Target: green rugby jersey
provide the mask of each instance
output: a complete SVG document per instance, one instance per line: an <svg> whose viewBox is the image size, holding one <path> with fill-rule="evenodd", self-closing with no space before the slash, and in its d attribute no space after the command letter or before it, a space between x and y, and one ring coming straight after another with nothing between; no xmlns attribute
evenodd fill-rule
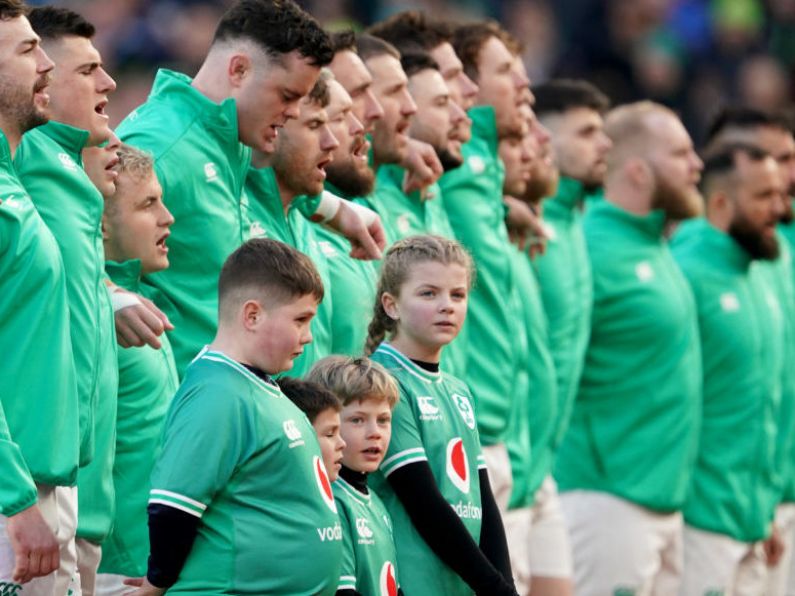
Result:
<svg viewBox="0 0 795 596"><path fill-rule="evenodd" d="M338 590L351 589L365 596L397 596L398 576L396 569L397 558L390 517L380 497L372 490L364 495L341 477L336 480L332 486L342 528L343 553Z"/></svg>
<svg viewBox="0 0 795 596"><path fill-rule="evenodd" d="M775 288L766 269L751 265L750 255L730 236L714 227L705 218L681 224L672 241L672 251L692 287L698 311L703 363L703 402L697 461L683 512L686 523L698 528L726 535L743 542L753 542L767 537L780 495L776 453L777 425L781 395L785 323Z"/></svg>
<svg viewBox="0 0 795 596"><path fill-rule="evenodd" d="M107 434L110 429L98 428L94 420L97 407L110 407L115 399L116 372L115 333L113 313L105 280L101 221L104 205L103 197L83 170L81 153L88 139L88 132L60 123L52 121L25 134L14 158L14 165L21 181L30 195L39 213L58 243L63 259L69 305L71 338L78 386L81 445L80 463L83 467L93 459L95 451L95 431ZM107 465L113 465L106 452L97 455Z"/></svg>
<svg viewBox="0 0 795 596"><path fill-rule="evenodd" d="M292 368L284 374L294 377L300 377L309 371L314 362L332 353L332 303L331 280L326 259L320 248L315 231L316 225L307 220L302 209L308 199L304 197L298 197L292 201L285 216L274 170L270 168L256 168L251 167L247 175L244 202L251 225L251 235L271 238L285 243L308 255L317 269L325 288L324 299L318 307L318 311L311 323L312 342L304 347L303 354L294 360Z"/></svg>
<svg viewBox="0 0 795 596"><path fill-rule="evenodd" d="M170 268L145 277L144 281L158 290L158 305L168 316L175 328L170 336L178 371L182 375L186 366L204 345L213 339L217 325L217 282L223 264L228 256L250 237L250 227L241 198L250 161L250 149L239 142L236 102L230 97L217 104L192 87L190 78L183 74L161 69L158 73L149 98L120 124L117 133L124 142L151 152L155 159L155 168L164 193L164 201L175 219L169 239Z"/></svg>
<svg viewBox="0 0 795 596"><path fill-rule="evenodd" d="M514 284L510 244L504 220L505 214L503 195L504 166L499 158L495 115L492 107L481 106L470 109L469 115L472 120L472 138L462 149L465 164L444 174L439 181L444 206L456 238L471 252L477 270L476 281L469 298L469 314L467 318L465 344L459 338L455 349L464 349L465 353L454 368L458 371L465 371L467 383L471 386L477 401L479 431L484 445L500 443L506 439L509 419L516 398L514 386L518 363L514 347L515 315L510 307Z"/></svg>
<svg viewBox="0 0 795 596"><path fill-rule="evenodd" d="M326 257L331 284L330 292L332 304L337 305L331 324L332 336L332 353L358 356L362 354L369 324L372 318L376 295L378 275L374 262L354 259L349 256L351 248L349 241L336 233L319 226L316 231L318 244L322 253ZM344 197L335 187L327 182L326 189L339 197Z"/></svg>
<svg viewBox="0 0 795 596"><path fill-rule="evenodd" d="M76 482L80 442L77 389L69 324L69 310L64 268L58 244L17 177L6 138L0 131L0 322L0 341L5 348L0 374L3 380L0 395L0 467L2 474L0 485L0 515L11 516L35 504L37 493L34 483L70 486Z"/></svg>
<svg viewBox="0 0 795 596"><path fill-rule="evenodd" d="M389 447L378 472L371 476L372 484L383 500L393 520L398 569L402 569L400 580L406 594L473 594L467 584L435 555L420 535L387 480L390 474L403 466L420 461L428 462L440 492L457 514L475 541L479 544L482 515L478 469L485 468L475 416L474 401L466 384L444 372L434 373L422 369L387 343L382 343L371 358L385 367L398 383L401 397L393 412L392 433Z"/></svg>
<svg viewBox="0 0 795 596"><path fill-rule="evenodd" d="M176 368L168 339L165 335L160 338L162 346L159 350L148 346L124 348L118 350L119 383L115 459L113 469L113 478L115 497L115 512L113 529L102 545L102 558L98 572L137 577L146 576L149 541L147 521L147 507L152 469L158 453L163 426L169 404L179 385ZM132 292L143 293L147 289L140 284L141 260L133 259L121 263L110 261L106 262L106 271L115 284Z"/></svg>
<svg viewBox="0 0 795 596"><path fill-rule="evenodd" d="M795 416L795 368L785 365L782 383L782 406L779 423L781 458L785 461L781 463L782 477L782 501L789 503L795 502L795 424L792 420ZM780 294L785 314L795 312L795 307L790 300L795 300L795 256L793 252L795 245L795 223L779 224L779 243L781 250L781 255L771 272L780 288ZM787 334L785 349L788 353L785 357L785 362L791 362L795 356L795 316L790 314L785 317ZM791 279L791 291L787 292L787 278ZM781 268L789 268L788 276ZM788 438L786 429L792 430ZM788 292L792 297L788 297Z"/></svg>
<svg viewBox="0 0 795 596"><path fill-rule="evenodd" d="M168 411L160 454L153 471L149 503L173 507L202 519L196 540L171 594L236 594L331 595L336 590L342 556L341 525L314 429L304 414L275 387L222 353L204 349L193 361Z"/></svg>
<svg viewBox="0 0 795 596"><path fill-rule="evenodd" d="M580 489L607 492L657 511L675 511L683 506L696 456L702 391L702 371L696 307L690 287L675 262L662 235L666 215L656 210L645 216L634 215L605 199L590 205L583 222L594 282L594 302L591 334L581 381L569 429L557 453L555 473L561 491Z"/></svg>
<svg viewBox="0 0 795 596"><path fill-rule="evenodd" d="M384 164L378 168L376 179L377 204L372 206L377 207L387 234L388 244L409 236L424 234L432 234L454 239L453 231L443 204L440 187L436 182L422 191L415 191L407 195L402 190L405 169L395 164Z"/></svg>
<svg viewBox="0 0 795 596"><path fill-rule="evenodd" d="M588 343L593 297L591 269L582 224L585 193L581 183L571 178L561 177L557 194L543 202L543 218L548 237L545 253L536 257L533 262L540 288L548 329L550 350L556 367L558 405L553 440L553 449L558 446L567 430L581 375Z"/></svg>
<svg viewBox="0 0 795 596"><path fill-rule="evenodd" d="M519 409L518 415L511 420L510 431L506 444L510 458L513 480L513 487L509 508L527 507L533 504L535 493L552 468L552 444L556 427L558 402L556 371L549 345L549 340L540 289L527 253L513 248L512 257L514 261L516 286L515 298L516 312L521 313L522 334L525 339L516 347L522 358L517 379L526 378L524 382L517 382L515 388L517 400L525 405Z"/></svg>

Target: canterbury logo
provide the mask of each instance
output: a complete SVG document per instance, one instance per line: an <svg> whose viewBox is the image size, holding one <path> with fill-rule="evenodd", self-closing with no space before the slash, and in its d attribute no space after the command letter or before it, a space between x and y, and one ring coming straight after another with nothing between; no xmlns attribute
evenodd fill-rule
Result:
<svg viewBox="0 0 795 596"><path fill-rule="evenodd" d="M301 439L302 437L300 430L298 429L294 420L290 419L283 422L283 429L285 434L290 441L295 441Z"/></svg>
<svg viewBox="0 0 795 596"><path fill-rule="evenodd" d="M213 162L209 162L204 165L204 171L206 178L206 182L211 182L217 180L218 176L215 164Z"/></svg>
<svg viewBox="0 0 795 596"><path fill-rule="evenodd" d="M356 526L358 535L363 538L368 539L373 537L373 532L369 527L368 522L366 518L356 518Z"/></svg>
<svg viewBox="0 0 795 596"><path fill-rule="evenodd" d="M463 441L459 436L451 440L447 445L446 468L447 475L452 482L454 486L464 493L469 493L470 483L470 473L469 464Z"/></svg>
<svg viewBox="0 0 795 596"><path fill-rule="evenodd" d="M439 408L433 404L433 398L429 396L418 396L417 399L418 403L421 413L427 416L431 416L435 415L439 413Z"/></svg>

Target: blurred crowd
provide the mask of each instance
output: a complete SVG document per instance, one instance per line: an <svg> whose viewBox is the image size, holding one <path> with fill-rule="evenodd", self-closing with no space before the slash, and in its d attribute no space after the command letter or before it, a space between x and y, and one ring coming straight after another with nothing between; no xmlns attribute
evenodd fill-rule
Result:
<svg viewBox="0 0 795 596"><path fill-rule="evenodd" d="M648 97L678 110L697 144L704 138L706 124L721 106L734 102L769 111L787 106L794 92L790 76L795 62L795 0L535 0L305 0L300 3L329 28L364 27L392 13L409 8L423 8L428 14L461 19L495 17L525 44L525 61L534 83L556 76L567 76L591 80L617 104ZM71 0L62 4L78 10L96 24L100 33L95 43L119 80L119 89L110 108L112 126L145 98L158 65L194 74L209 44L214 27L228 2L224 0Z"/></svg>

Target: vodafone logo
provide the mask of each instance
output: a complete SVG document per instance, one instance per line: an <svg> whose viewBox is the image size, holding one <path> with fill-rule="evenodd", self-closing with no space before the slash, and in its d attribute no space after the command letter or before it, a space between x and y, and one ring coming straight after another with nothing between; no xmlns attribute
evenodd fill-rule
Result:
<svg viewBox="0 0 795 596"><path fill-rule="evenodd" d="M468 494L470 486L470 472L468 460L462 439L458 437L451 440L447 445L446 466L446 470L447 474L454 486L464 493Z"/></svg>
<svg viewBox="0 0 795 596"><path fill-rule="evenodd" d="M337 509L334 500L331 485L324 465L322 461L318 456L314 456L312 465L317 485L322 498L325 503L333 513L337 513Z"/></svg>
<svg viewBox="0 0 795 596"><path fill-rule="evenodd" d="M397 596L398 592L398 587L395 575L395 570L394 565L388 561L383 564L381 571L379 584L380 586L380 596Z"/></svg>

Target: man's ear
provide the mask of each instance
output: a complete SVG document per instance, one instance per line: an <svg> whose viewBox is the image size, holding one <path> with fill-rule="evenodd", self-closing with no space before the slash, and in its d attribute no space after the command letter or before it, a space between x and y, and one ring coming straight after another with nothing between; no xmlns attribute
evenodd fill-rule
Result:
<svg viewBox="0 0 795 596"><path fill-rule="evenodd" d="M228 70L227 74L231 85L234 88L238 88L242 86L247 77L251 77L252 65L251 59L247 54L238 53L231 56L228 63Z"/></svg>
<svg viewBox="0 0 795 596"><path fill-rule="evenodd" d="M248 331L254 331L266 316L266 314L258 300L247 300L242 307L242 321L244 328Z"/></svg>

